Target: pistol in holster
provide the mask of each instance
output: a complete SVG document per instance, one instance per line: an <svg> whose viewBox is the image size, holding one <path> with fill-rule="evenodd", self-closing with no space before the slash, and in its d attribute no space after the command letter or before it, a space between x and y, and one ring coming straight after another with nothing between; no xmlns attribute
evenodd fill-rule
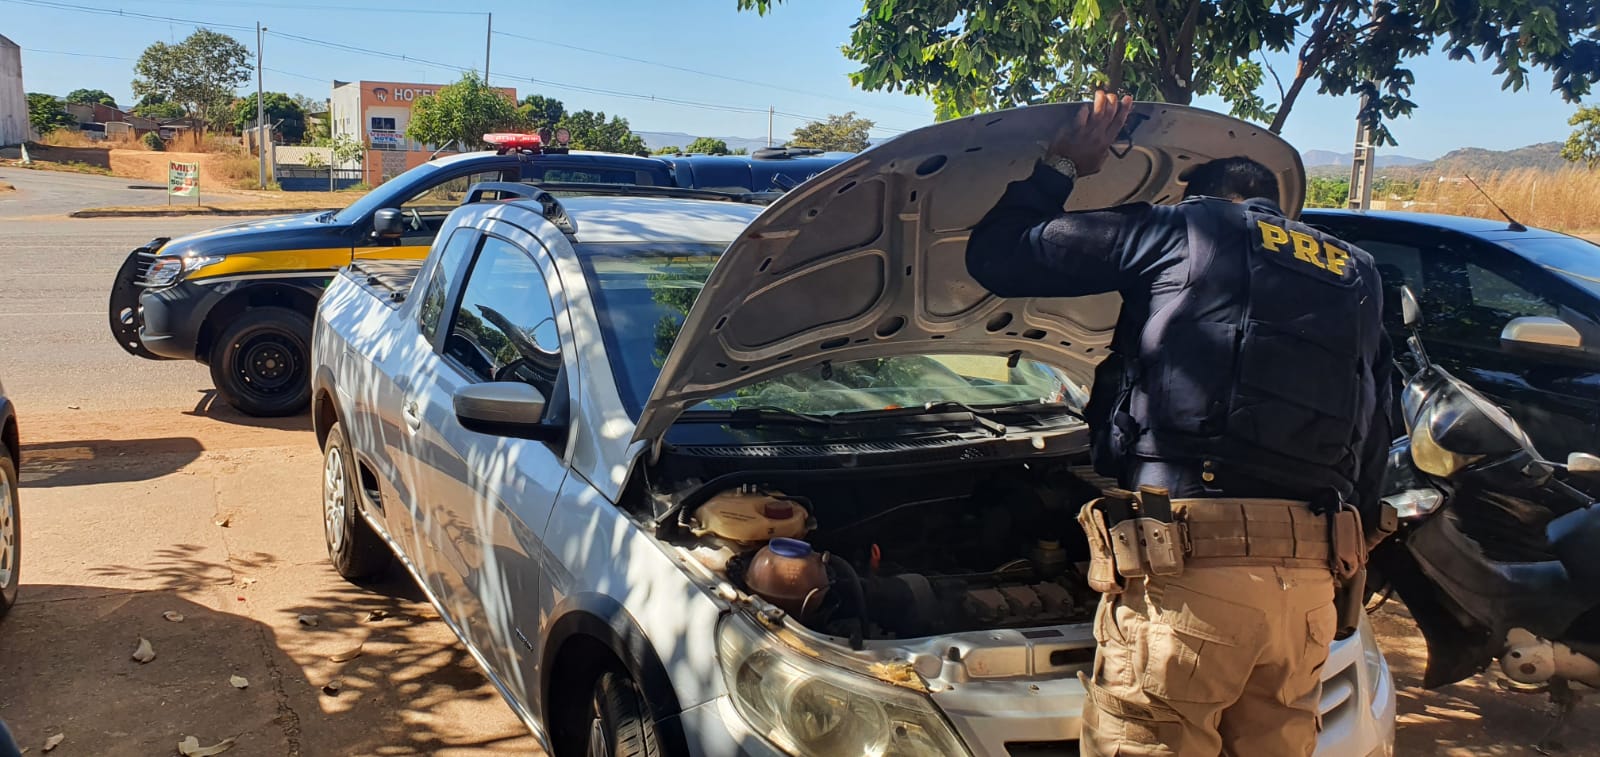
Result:
<svg viewBox="0 0 1600 757"><path fill-rule="evenodd" d="M1364 609L1366 596L1366 566L1368 551L1367 535L1363 529L1359 513L1353 505L1341 502L1339 508L1330 513L1330 562L1336 581L1335 603L1337 614L1336 639L1345 639L1357 630Z"/></svg>
<svg viewBox="0 0 1600 757"><path fill-rule="evenodd" d="M1182 573L1184 565L1184 548L1179 524L1174 522L1167 490L1155 487L1141 487L1139 494L1120 489L1107 489L1102 497L1091 502L1080 511L1079 520L1088 536L1091 554L1089 584L1097 591L1110 594L1120 593L1124 586L1123 579L1150 576L1174 576Z"/></svg>

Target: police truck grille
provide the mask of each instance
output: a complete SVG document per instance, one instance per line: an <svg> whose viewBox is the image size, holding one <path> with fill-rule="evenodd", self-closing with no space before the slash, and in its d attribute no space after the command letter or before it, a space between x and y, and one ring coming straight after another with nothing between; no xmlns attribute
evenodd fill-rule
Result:
<svg viewBox="0 0 1600 757"><path fill-rule="evenodd" d="M154 253L144 252L138 253L140 264L139 268L133 282L138 286L143 287L150 287L149 275L154 266L157 257Z"/></svg>

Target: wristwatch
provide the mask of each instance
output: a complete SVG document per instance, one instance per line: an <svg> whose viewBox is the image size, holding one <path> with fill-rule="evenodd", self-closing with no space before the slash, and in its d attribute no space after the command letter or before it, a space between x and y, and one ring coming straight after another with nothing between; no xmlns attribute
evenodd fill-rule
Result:
<svg viewBox="0 0 1600 757"><path fill-rule="evenodd" d="M1054 170L1072 182L1078 177L1077 167L1070 158L1055 156L1047 156L1046 163Z"/></svg>

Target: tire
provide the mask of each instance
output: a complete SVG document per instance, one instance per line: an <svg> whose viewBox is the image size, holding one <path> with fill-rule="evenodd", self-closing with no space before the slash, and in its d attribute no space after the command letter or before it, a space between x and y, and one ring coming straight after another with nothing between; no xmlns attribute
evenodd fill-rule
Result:
<svg viewBox="0 0 1600 757"><path fill-rule="evenodd" d="M618 672L608 671L601 674L596 682L592 698L586 753L589 757L659 757L662 753L654 723L635 683L626 675Z"/></svg>
<svg viewBox="0 0 1600 757"><path fill-rule="evenodd" d="M389 548L360 514L360 496L357 488L355 463L341 424L336 421L329 430L324 444L323 507L325 541L331 563L339 574L348 580L357 581L377 577L387 570L392 558Z"/></svg>
<svg viewBox="0 0 1600 757"><path fill-rule="evenodd" d="M19 478L15 463L4 448L0 446L0 618L4 617L15 603L18 595L21 555L20 507L18 498Z"/></svg>
<svg viewBox="0 0 1600 757"><path fill-rule="evenodd" d="M304 314L283 307L261 307L246 310L224 329L211 348L209 359L213 383L222 399L240 412L252 416L267 417L293 415L302 411L309 405L311 320Z"/></svg>

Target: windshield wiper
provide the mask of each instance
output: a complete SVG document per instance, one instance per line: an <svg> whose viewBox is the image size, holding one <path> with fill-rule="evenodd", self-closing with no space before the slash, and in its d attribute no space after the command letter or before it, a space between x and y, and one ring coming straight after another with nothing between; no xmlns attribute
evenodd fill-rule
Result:
<svg viewBox="0 0 1600 757"><path fill-rule="evenodd" d="M832 426L835 422L828 417L808 414L775 406L762 405L741 407L724 411L710 410L699 410L685 413L680 417L681 421L695 422L738 423L785 423L826 426Z"/></svg>

